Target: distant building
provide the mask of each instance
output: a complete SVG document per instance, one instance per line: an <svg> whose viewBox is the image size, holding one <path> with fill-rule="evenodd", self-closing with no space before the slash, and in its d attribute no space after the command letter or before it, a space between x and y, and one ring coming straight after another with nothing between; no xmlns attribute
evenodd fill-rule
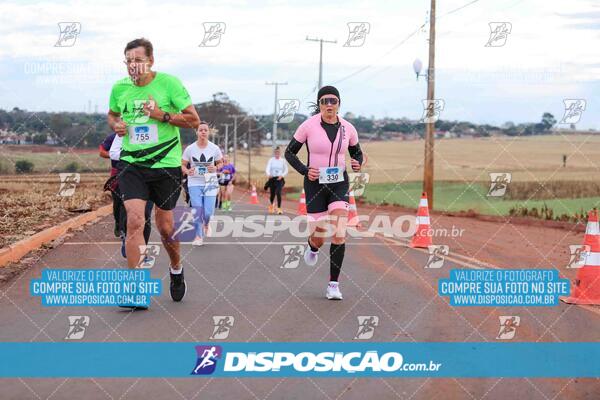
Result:
<svg viewBox="0 0 600 400"><path fill-rule="evenodd" d="M0 144L11 144L18 145L30 143L27 139L27 135L25 133L21 134L9 131L0 131Z"/></svg>

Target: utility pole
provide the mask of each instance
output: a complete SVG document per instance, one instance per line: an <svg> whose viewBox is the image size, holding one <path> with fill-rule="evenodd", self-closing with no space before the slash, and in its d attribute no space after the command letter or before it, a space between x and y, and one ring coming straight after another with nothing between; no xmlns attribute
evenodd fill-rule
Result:
<svg viewBox="0 0 600 400"><path fill-rule="evenodd" d="M323 85L322 81L323 71L323 62L322 64L323 56L323 43L337 43L337 41L333 41L327 40L320 38L309 38L307 35L306 40L309 41L319 42L320 46L319 67L319 72L318 85L317 90L319 90Z"/></svg>
<svg viewBox="0 0 600 400"><path fill-rule="evenodd" d="M228 151L228 129L230 125L232 125L231 123L227 124L225 123L220 124L223 126L225 126L225 130L224 145L225 153L229 152Z"/></svg>
<svg viewBox="0 0 600 400"><path fill-rule="evenodd" d="M247 142L248 158L248 184L251 188L251 144L250 140L251 136L251 127L252 121L251 118L248 122Z"/></svg>
<svg viewBox="0 0 600 400"><path fill-rule="evenodd" d="M273 150L276 146L277 124L277 119L278 97L278 86L281 85L287 85L287 82L267 82L264 84L269 85L274 85L275 87L275 93L274 108L273 121L272 140L272 144Z"/></svg>
<svg viewBox="0 0 600 400"><path fill-rule="evenodd" d="M238 123L237 119L239 118L243 118L248 117L245 115L233 115L230 117L234 119L234 125L233 123L234 129L233 136L233 164L236 165L237 146L237 138L238 140L237 133L237 127ZM230 150L226 149L227 153Z"/></svg>
<svg viewBox="0 0 600 400"><path fill-rule="evenodd" d="M427 88L427 105L428 109L425 114L428 117L426 125L424 164L423 190L427 195L429 208L433 209L434 200L433 193L434 167L434 142L435 122L432 121L433 113L434 90L435 76L435 38L436 0L431 0L429 39L429 59L427 77L428 81Z"/></svg>

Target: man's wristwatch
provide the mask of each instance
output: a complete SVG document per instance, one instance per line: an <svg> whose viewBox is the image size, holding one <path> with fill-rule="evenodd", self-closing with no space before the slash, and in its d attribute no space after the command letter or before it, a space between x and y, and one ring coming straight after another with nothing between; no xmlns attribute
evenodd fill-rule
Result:
<svg viewBox="0 0 600 400"><path fill-rule="evenodd" d="M171 115L167 112L165 112L162 118L162 122L169 123L171 119Z"/></svg>

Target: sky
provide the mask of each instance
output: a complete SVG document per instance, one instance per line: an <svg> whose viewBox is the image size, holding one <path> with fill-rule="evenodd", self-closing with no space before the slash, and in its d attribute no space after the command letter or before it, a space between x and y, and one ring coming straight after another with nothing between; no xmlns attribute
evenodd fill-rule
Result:
<svg viewBox="0 0 600 400"><path fill-rule="evenodd" d="M90 103L92 111L107 112L111 84L127 74L122 59L125 44L134 38L145 37L153 42L155 54L155 70L170 73L180 78L196 103L210 100L214 92L225 92L249 113L271 114L274 106L274 88L265 82L288 82L279 88L279 99L300 99L300 112L306 112L308 103L315 101L318 78L319 44L305 40L307 36L335 40L323 48L323 84L334 84L341 92L341 111L367 116L419 119L423 113L422 100L426 98L426 78L415 79L412 62L418 57L427 66L429 0L370 1L189 1L165 2L143 1L1 1L0 6L0 109L17 107L33 111L87 111ZM501 125L505 122L538 122L545 111L552 112L559 121L564 113L564 99L585 99L586 107L577 126L582 129L600 129L600 116L597 112L600 96L600 2L586 0L438 0L436 24L436 71L435 98L444 100L440 118ZM79 22L81 31L71 46L55 46L60 37L59 22ZM205 33L205 23L223 23L224 31L217 46L201 46ZM349 37L349 23L364 23L369 29L361 46L344 46ZM491 37L490 23L509 23L510 29L505 42L499 38L486 47Z"/></svg>

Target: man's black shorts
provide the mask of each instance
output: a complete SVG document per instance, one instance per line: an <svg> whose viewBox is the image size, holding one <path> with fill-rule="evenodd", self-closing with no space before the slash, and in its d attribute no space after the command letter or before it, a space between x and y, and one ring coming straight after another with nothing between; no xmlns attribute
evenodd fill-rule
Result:
<svg viewBox="0 0 600 400"><path fill-rule="evenodd" d="M153 168L141 167L120 160L118 179L119 185L124 201L134 199L150 200L159 208L165 210L170 210L174 209L178 200L181 189L182 172L180 167L170 168Z"/></svg>

